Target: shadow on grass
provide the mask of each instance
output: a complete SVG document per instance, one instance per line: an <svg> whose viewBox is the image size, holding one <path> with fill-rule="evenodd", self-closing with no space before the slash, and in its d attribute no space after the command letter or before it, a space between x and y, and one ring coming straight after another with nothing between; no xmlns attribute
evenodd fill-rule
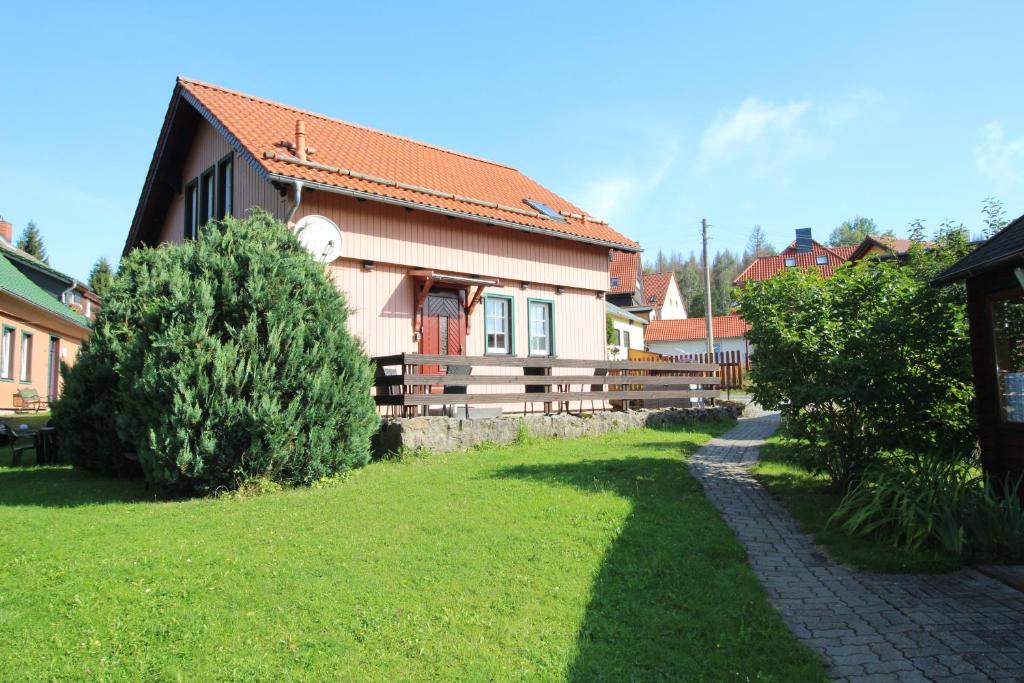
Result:
<svg viewBox="0 0 1024 683"><path fill-rule="evenodd" d="M547 465L528 465L504 468L493 476L543 482L585 490L615 493L631 500L633 510L603 559L577 639L576 655L566 674L569 681L624 680L690 680L737 676L740 671L755 677L767 667L777 672L788 670L793 679L820 680L819 664L787 639L791 637L768 606L746 563L746 556L688 472L683 458L641 456L636 457L597 459ZM628 446L634 453L652 449L693 452L695 445L660 439Z"/></svg>
<svg viewBox="0 0 1024 683"><path fill-rule="evenodd" d="M89 473L66 466L45 466L24 468L0 467L0 506L76 507L86 505L148 501L156 499L152 493L146 491L144 483L140 480L118 479Z"/></svg>

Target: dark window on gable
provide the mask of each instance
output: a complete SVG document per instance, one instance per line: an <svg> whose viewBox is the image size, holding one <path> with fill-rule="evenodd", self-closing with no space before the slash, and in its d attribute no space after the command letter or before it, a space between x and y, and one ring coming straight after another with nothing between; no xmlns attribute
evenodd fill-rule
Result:
<svg viewBox="0 0 1024 683"><path fill-rule="evenodd" d="M220 161L217 168L217 204L216 217L218 220L233 214L233 161L231 155Z"/></svg>
<svg viewBox="0 0 1024 683"><path fill-rule="evenodd" d="M620 278L618 277L611 277L611 287L615 288L620 286Z"/></svg>
<svg viewBox="0 0 1024 683"><path fill-rule="evenodd" d="M200 227L206 224L210 219L215 218L215 177L214 170L211 166L200 178L200 204L198 226Z"/></svg>
<svg viewBox="0 0 1024 683"><path fill-rule="evenodd" d="M197 233L199 208L198 185L198 181L194 180L185 187L184 239L195 239Z"/></svg>

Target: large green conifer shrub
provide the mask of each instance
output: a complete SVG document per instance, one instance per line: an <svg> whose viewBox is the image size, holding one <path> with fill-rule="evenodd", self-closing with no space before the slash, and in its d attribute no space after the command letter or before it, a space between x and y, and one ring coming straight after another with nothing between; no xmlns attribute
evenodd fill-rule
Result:
<svg viewBox="0 0 1024 683"><path fill-rule="evenodd" d="M79 466L111 473L126 471L135 458L150 483L202 493L237 486L258 478L302 485L366 463L378 418L370 392L374 371L359 342L347 332L347 303L287 227L264 212L254 212L247 220L232 219L205 227L197 241L133 251L124 258L78 363L65 373L66 393L53 413L66 457Z"/></svg>

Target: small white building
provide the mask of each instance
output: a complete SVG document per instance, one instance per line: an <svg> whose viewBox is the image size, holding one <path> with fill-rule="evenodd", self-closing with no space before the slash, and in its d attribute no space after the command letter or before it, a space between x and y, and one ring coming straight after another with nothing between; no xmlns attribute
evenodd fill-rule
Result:
<svg viewBox="0 0 1024 683"><path fill-rule="evenodd" d="M665 355L690 355L706 353L706 323L704 317L679 320L661 320L653 321L646 327L645 338L648 350ZM739 315L713 316L714 349L716 353L734 351L739 351L742 360L746 365L749 353L749 345L745 336L749 327Z"/></svg>
<svg viewBox="0 0 1024 683"><path fill-rule="evenodd" d="M673 272L658 272L644 275L642 289L645 304L651 307L650 320L679 320L688 318L680 288Z"/></svg>
<svg viewBox="0 0 1024 683"><path fill-rule="evenodd" d="M642 318L611 303L606 301L606 313L611 320L614 331L614 344L609 344L607 352L609 360L628 360L628 349L644 350L645 342L645 328L648 323Z"/></svg>

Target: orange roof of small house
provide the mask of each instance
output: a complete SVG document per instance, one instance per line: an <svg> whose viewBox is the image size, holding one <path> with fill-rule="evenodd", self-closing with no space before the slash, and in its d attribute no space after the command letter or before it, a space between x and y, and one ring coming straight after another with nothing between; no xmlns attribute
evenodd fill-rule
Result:
<svg viewBox="0 0 1024 683"><path fill-rule="evenodd" d="M747 281L760 281L768 279L778 274L788 267L805 268L815 267L819 269L824 277L830 277L840 265L847 262L856 249L856 245L851 246L827 247L813 240L811 251L802 253L796 252L796 241L778 255L758 257L732 281L735 285L739 285ZM823 265L817 262L819 256L824 257L826 261ZM786 265L786 259L794 259L794 264L790 266Z"/></svg>
<svg viewBox="0 0 1024 683"><path fill-rule="evenodd" d="M610 254L609 271L609 293L634 293L640 270L640 253L612 250ZM619 285L611 285L616 277Z"/></svg>
<svg viewBox="0 0 1024 683"><path fill-rule="evenodd" d="M649 323L645 330L645 342L692 340L706 338L706 322L703 316L678 320L657 320ZM744 337L750 326L738 315L715 316L712 319L712 328L715 339L726 338Z"/></svg>
<svg viewBox="0 0 1024 683"><path fill-rule="evenodd" d="M628 250L639 249L638 244L511 167L468 155L190 79L178 78L176 92L200 112L267 180L299 180L326 189L374 200L422 207L477 220ZM314 150L305 162L293 154L297 122L305 124L306 145ZM525 200L543 203L558 215L549 217Z"/></svg>
<svg viewBox="0 0 1024 683"><path fill-rule="evenodd" d="M645 274L643 280L643 289L645 300L645 304L649 305L658 306L664 305L669 285L675 275L671 272L660 272Z"/></svg>

